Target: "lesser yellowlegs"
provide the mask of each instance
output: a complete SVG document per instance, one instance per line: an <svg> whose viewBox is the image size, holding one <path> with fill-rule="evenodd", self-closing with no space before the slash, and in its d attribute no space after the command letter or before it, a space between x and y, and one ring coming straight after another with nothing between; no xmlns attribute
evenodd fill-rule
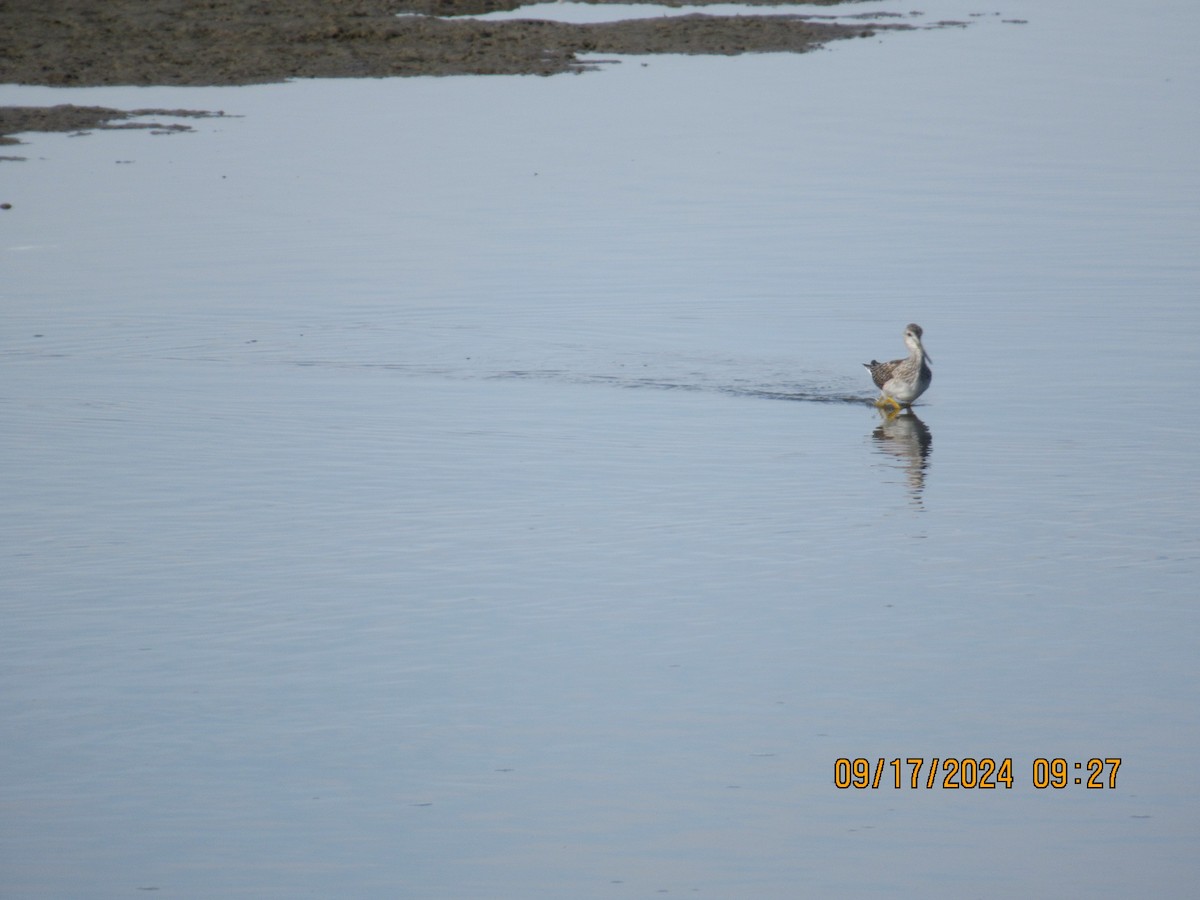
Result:
<svg viewBox="0 0 1200 900"><path fill-rule="evenodd" d="M882 392L875 405L879 407L893 407L897 409L909 406L928 389L932 379L932 373L929 365L931 361L922 344L923 329L918 325L909 323L904 330L904 339L909 352L908 358L886 362L873 361L864 364L869 370L875 384Z"/></svg>

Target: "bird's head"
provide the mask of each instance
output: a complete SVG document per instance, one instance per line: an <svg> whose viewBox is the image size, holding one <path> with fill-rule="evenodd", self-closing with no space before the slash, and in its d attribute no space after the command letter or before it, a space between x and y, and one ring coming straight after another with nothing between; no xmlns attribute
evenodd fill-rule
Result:
<svg viewBox="0 0 1200 900"><path fill-rule="evenodd" d="M927 361L932 362L932 361L922 344L923 330L918 324L910 324L905 327L904 339L907 346L914 352L919 352L924 355Z"/></svg>

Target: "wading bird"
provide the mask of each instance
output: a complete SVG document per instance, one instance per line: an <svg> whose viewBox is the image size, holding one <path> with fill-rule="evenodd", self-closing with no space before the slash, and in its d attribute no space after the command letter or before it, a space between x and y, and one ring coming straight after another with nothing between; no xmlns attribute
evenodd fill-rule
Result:
<svg viewBox="0 0 1200 900"><path fill-rule="evenodd" d="M862 364L868 368L875 384L882 392L875 404L878 407L893 407L897 410L909 406L929 388L932 378L932 373L929 365L931 361L922 344L923 329L917 324L908 324L904 332L904 339L909 352L907 358L885 362L873 361Z"/></svg>

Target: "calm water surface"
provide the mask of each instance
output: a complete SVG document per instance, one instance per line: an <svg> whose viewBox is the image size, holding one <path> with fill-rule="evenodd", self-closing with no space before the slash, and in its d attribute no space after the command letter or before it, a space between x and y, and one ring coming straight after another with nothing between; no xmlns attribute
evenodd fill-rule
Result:
<svg viewBox="0 0 1200 900"><path fill-rule="evenodd" d="M1 789L0 895L18 897L375 897L452 898L1181 896L1197 882L1200 806L1195 777L1200 523L1194 464L1200 428L1188 404L1200 367L1196 5L1011 1L994 10L946 1L923 12L972 24L847 42L805 56L628 59L584 76L315 82L233 89L0 89L0 101L221 109L239 118L197 121L195 135L35 135L0 172L0 337ZM1012 789L836 789L837 758L1012 758ZM861 361L898 356L905 323L923 324L936 378L912 415L882 419ZM1115 789L1035 789L1033 759L1121 758Z"/></svg>

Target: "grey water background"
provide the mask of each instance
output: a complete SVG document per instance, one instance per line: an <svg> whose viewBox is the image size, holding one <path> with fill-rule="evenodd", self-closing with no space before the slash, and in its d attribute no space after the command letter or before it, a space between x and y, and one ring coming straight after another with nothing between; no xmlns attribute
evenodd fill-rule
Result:
<svg viewBox="0 0 1200 900"><path fill-rule="evenodd" d="M1197 580L1200 558L1193 395L1200 372L1197 5L1007 2L995 9L955 0L924 6L916 25L954 17L971 24L841 43L805 56L627 59L582 76L313 82L231 89L0 89L0 101L226 110L188 135L34 135L0 171L0 385L0 722L0 895L15 897L436 897L1185 896L1198 878ZM1013 758L1012 790L836 789L836 758ZM899 356L906 322L924 326L935 380L911 417L881 418L862 361ZM1121 757L1116 789L1034 789L1035 757Z"/></svg>

